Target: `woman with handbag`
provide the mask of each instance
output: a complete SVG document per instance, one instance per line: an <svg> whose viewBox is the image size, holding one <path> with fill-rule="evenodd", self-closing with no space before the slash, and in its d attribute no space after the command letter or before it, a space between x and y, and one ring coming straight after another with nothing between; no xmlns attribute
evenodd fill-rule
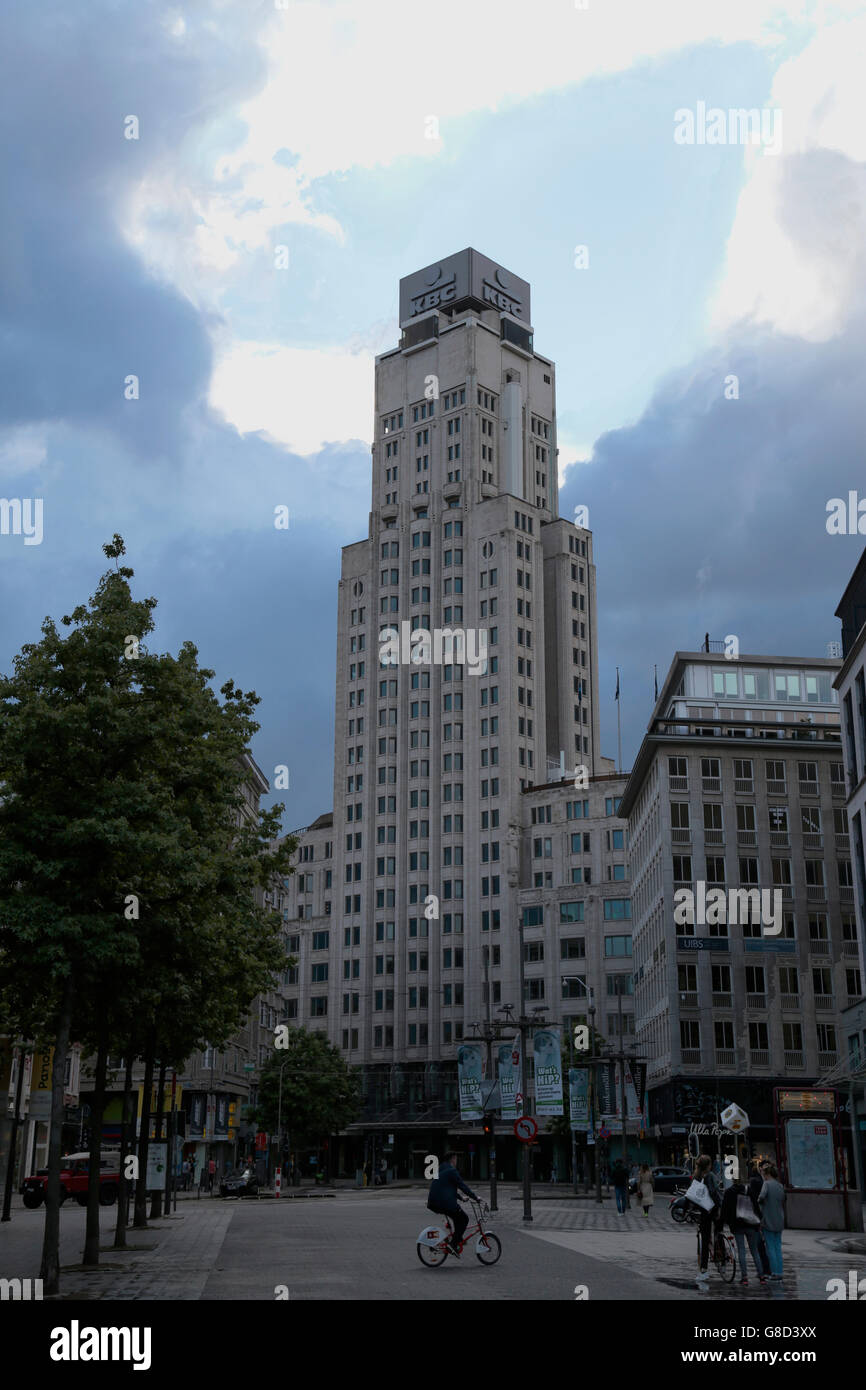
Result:
<svg viewBox="0 0 866 1390"><path fill-rule="evenodd" d="M701 1291L708 1291L708 1266L710 1250L710 1240L715 1238L715 1226L721 1206L722 1196L712 1170L712 1161L709 1155L703 1153L698 1159L694 1168L692 1182L685 1194L686 1198L700 1208L699 1231L700 1266L696 1284Z"/></svg>
<svg viewBox="0 0 866 1390"><path fill-rule="evenodd" d="M741 1285L748 1285L745 1256L745 1245L747 1241L761 1285L767 1285L766 1272L761 1259L759 1241L760 1216L745 1185L735 1181L725 1191L722 1202L721 1223L727 1225L736 1243L741 1274Z"/></svg>

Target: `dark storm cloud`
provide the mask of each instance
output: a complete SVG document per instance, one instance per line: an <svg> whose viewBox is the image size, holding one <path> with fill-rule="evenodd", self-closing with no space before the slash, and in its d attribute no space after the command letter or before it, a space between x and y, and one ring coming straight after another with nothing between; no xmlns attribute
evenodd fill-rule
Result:
<svg viewBox="0 0 866 1390"><path fill-rule="evenodd" d="M172 37L167 24L180 12L164 4L119 5L100 0L77 6L41 2L4 13L0 116L6 134L0 154L0 180L4 189L4 246L0 270L0 426L40 420L66 421L108 428L133 454L171 453L182 431L185 405L205 391L210 375L211 350L205 324L192 306L170 288L153 280L123 238L119 225L129 192L162 157L180 146L190 131L262 81L261 58L253 42L256 4L237 9L199 4L183 8L187 29L183 38ZM140 400L124 400L124 380L130 373L140 377ZM138 116L140 139L124 138L126 116ZM207 22L218 12L218 29Z"/></svg>
<svg viewBox="0 0 866 1390"><path fill-rule="evenodd" d="M653 663L658 664L660 685L676 649L697 650L707 632L714 640L736 633L742 652L826 657L826 643L840 638L835 608L864 544L864 537L827 534L827 500L858 490L866 498L864 443L866 436L866 300L862 258L864 169L834 154L814 154L790 162L784 190L784 217L791 236L846 272L849 283L844 330L825 343L812 343L742 324L724 343L662 384L635 426L607 433L597 441L591 463L570 470L560 503L567 516L579 502L589 505L598 575L602 715L605 753L616 750L615 665L621 666L624 765L631 765L653 706ZM725 399L725 380L732 374L738 377L739 399Z"/></svg>

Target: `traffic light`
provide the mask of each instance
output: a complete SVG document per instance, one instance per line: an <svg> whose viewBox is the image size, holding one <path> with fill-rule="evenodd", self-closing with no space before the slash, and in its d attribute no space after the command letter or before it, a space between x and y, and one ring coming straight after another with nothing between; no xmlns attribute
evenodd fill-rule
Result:
<svg viewBox="0 0 866 1390"><path fill-rule="evenodd" d="M485 1114L483 1118L483 1133L489 1137L493 1135L494 1131L494 1127L493 1118L490 1116Z"/></svg>

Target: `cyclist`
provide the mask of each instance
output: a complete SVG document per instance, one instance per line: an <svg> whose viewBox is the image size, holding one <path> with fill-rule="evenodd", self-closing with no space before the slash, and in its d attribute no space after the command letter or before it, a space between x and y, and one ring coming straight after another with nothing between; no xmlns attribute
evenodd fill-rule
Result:
<svg viewBox="0 0 866 1390"><path fill-rule="evenodd" d="M443 1155L437 1176L432 1180L428 1194L427 1208L432 1212L449 1217L455 1229L447 1247L453 1255L459 1256L459 1245L468 1224L468 1218L459 1205L458 1190L464 1192L475 1201L480 1200L463 1181L456 1167L456 1153L448 1152Z"/></svg>

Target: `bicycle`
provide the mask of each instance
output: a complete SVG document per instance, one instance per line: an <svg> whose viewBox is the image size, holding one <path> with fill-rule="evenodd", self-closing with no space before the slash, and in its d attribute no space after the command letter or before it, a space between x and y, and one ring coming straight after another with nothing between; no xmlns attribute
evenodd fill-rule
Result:
<svg viewBox="0 0 866 1390"><path fill-rule="evenodd" d="M476 1235L475 1254L481 1263L488 1266L495 1264L501 1256L501 1243L496 1235L484 1228L484 1216L489 1213L489 1205L469 1199L469 1204L473 1211L474 1224L468 1225L458 1248L460 1254L472 1237ZM450 1254L449 1243L455 1231L450 1219L445 1216L445 1227L428 1225L420 1233L416 1247L419 1258L424 1265L431 1268L441 1266Z"/></svg>
<svg viewBox="0 0 866 1390"><path fill-rule="evenodd" d="M735 1277L737 1268L736 1247L733 1237L730 1233L718 1230L712 1240L711 1259L723 1281L728 1284L732 1283ZM701 1236L699 1226L696 1233L697 1237L698 1263L700 1269L701 1245Z"/></svg>

